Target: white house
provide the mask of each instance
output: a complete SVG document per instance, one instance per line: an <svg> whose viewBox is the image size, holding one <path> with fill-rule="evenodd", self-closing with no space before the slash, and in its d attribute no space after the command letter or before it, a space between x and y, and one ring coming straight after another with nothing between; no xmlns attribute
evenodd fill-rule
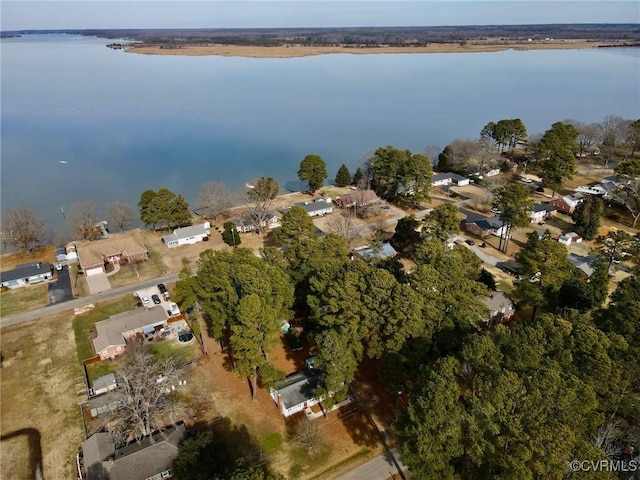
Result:
<svg viewBox="0 0 640 480"><path fill-rule="evenodd" d="M459 186L464 186L470 184L470 179L454 173L451 172L439 173L432 177L432 187L441 186L447 186L453 184Z"/></svg>
<svg viewBox="0 0 640 480"><path fill-rule="evenodd" d="M312 202L300 202L293 205L303 208L306 211L308 215L312 217L319 216L323 216L329 214L333 212L333 206L330 198L328 196L326 199L322 198L318 198Z"/></svg>
<svg viewBox="0 0 640 480"><path fill-rule="evenodd" d="M270 394L278 408L284 417L288 417L305 409L317 404L322 400L314 397L313 393L319 382L322 374L320 370L312 368L308 368L290 375L283 381L277 383L274 387L270 389Z"/></svg>
<svg viewBox="0 0 640 480"><path fill-rule="evenodd" d="M206 223L175 229L173 233L162 238L162 241L166 244L168 248L174 248L179 246L198 243L209 237L210 233L210 222L204 222Z"/></svg>
<svg viewBox="0 0 640 480"><path fill-rule="evenodd" d="M548 217L553 216L557 213L556 208L552 205L548 203L534 203L529 214L531 223L541 223L545 221Z"/></svg>
<svg viewBox="0 0 640 480"><path fill-rule="evenodd" d="M500 169L495 168L497 169L492 169L488 171L484 174L484 176L489 177L495 176L499 174L500 174Z"/></svg>
<svg viewBox="0 0 640 480"><path fill-rule="evenodd" d="M0 283L2 287L13 288L51 279L53 275L53 270L51 264L40 262L32 262L29 263L18 265L12 270L8 271L0 272Z"/></svg>

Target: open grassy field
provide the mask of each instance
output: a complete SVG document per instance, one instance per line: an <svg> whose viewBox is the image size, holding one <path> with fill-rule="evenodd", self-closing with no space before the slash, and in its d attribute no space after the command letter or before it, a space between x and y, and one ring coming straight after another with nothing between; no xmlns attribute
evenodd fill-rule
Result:
<svg viewBox="0 0 640 480"><path fill-rule="evenodd" d="M62 314L7 328L2 330L2 353L3 357L0 399L0 430L3 437L0 447L0 478L7 480L33 478L34 468L41 447L42 479L66 479L75 478L75 454L84 437L73 381L83 373L77 359L71 313Z"/></svg>

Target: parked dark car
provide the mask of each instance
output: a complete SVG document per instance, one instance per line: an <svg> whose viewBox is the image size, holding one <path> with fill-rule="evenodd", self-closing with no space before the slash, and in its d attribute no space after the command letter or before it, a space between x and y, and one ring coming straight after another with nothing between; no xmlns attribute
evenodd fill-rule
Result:
<svg viewBox="0 0 640 480"><path fill-rule="evenodd" d="M167 291L167 289L165 285L161 283L157 285L157 287L161 294L165 294Z"/></svg>
<svg viewBox="0 0 640 480"><path fill-rule="evenodd" d="M154 294L154 295L151 297L154 303L154 304L159 305L161 302L161 300L159 296Z"/></svg>
<svg viewBox="0 0 640 480"><path fill-rule="evenodd" d="M468 239L464 241L469 245L473 245L475 244L473 240Z"/></svg>

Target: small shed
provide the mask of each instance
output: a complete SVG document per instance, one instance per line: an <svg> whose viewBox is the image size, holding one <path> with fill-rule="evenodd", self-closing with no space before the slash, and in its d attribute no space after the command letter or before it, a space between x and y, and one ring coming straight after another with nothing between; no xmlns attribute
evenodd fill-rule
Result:
<svg viewBox="0 0 640 480"><path fill-rule="evenodd" d="M67 260L67 251L66 247L62 246L58 246L55 251L55 254L57 262L62 262Z"/></svg>

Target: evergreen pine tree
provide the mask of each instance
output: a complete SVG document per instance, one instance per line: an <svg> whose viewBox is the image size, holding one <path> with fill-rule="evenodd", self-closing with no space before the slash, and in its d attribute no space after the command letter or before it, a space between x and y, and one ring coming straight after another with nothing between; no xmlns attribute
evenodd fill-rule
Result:
<svg viewBox="0 0 640 480"><path fill-rule="evenodd" d="M574 231L587 240L592 240L596 238L600 224L600 219L603 212L603 203L601 199L590 195L585 197L583 201L576 209L572 216L573 220L575 224Z"/></svg>
<svg viewBox="0 0 640 480"><path fill-rule="evenodd" d="M222 234L223 240L225 243L231 246L236 246L241 244L241 239L238 231L236 225L232 222L226 222L224 225L224 229Z"/></svg>
<svg viewBox="0 0 640 480"><path fill-rule="evenodd" d="M363 173L360 167L359 166L354 174L352 182L353 185L358 185L358 183L362 180L363 176Z"/></svg>
<svg viewBox="0 0 640 480"><path fill-rule="evenodd" d="M352 178L348 168L345 164L342 164L337 173L335 178L335 182L337 186L343 187L349 185L351 182Z"/></svg>

